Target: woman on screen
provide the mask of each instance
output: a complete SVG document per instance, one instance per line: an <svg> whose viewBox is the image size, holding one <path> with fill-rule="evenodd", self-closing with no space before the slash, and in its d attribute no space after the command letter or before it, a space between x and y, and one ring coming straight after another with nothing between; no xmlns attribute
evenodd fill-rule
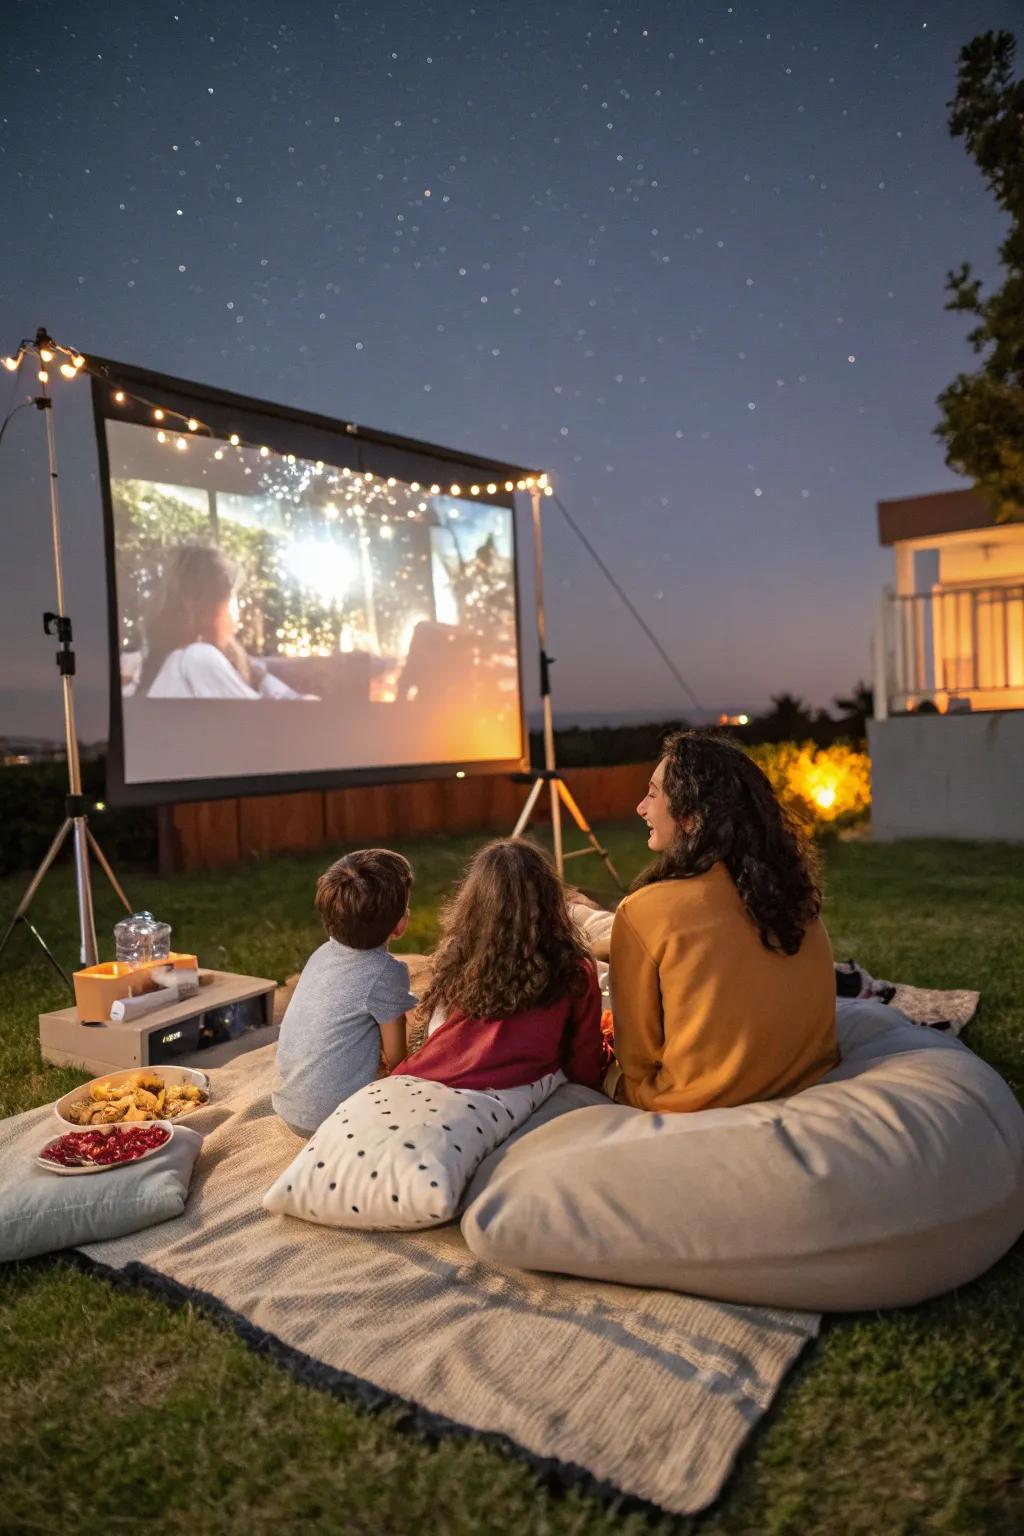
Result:
<svg viewBox="0 0 1024 1536"><path fill-rule="evenodd" d="M147 645L138 692L151 698L301 699L307 696L298 693L269 672L265 663L248 655L236 637L239 624L238 590L243 573L237 563L217 548L196 545L179 548L171 554L162 588L151 605L146 624Z"/></svg>

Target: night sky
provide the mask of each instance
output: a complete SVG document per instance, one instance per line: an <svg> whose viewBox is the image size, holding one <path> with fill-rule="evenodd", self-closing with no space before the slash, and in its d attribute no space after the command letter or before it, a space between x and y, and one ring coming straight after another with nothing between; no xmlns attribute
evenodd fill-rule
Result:
<svg viewBox="0 0 1024 1536"><path fill-rule="evenodd" d="M44 324L63 343L185 377L544 469L707 706L754 709L785 688L824 706L869 671L868 630L892 557L876 547L875 500L954 486L933 430L936 393L970 360L964 319L943 312L945 271L967 258L989 279L1003 220L946 120L959 49L976 31L1020 22L1012 4L781 0L765 5L524 0L487 3L59 3L7 0L0 81L0 352ZM61 734L58 677L39 616L53 601L42 419L23 411L0 446L5 558L0 573L0 733ZM686 713L686 699L548 501L545 510L556 711ZM55 381L69 607L77 630L81 735L106 732L106 623L101 529L87 383ZM27 385L1 374L0 417Z"/></svg>

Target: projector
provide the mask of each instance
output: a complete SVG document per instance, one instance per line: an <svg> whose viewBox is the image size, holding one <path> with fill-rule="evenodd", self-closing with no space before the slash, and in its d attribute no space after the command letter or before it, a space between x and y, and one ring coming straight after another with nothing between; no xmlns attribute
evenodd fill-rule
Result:
<svg viewBox="0 0 1024 1536"><path fill-rule="evenodd" d="M130 1019L92 1024L81 1023L76 1007L39 1014L40 1047L44 1060L61 1065L79 1065L97 1074L120 1069L174 1063L184 1065L217 1066L233 1056L272 1042L278 1034L273 1022L273 1002L278 983L270 979L203 970L198 995Z"/></svg>

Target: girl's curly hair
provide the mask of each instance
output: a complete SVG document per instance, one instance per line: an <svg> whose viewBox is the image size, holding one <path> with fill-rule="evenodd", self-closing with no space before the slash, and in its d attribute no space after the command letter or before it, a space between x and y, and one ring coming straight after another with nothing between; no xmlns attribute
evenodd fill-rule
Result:
<svg viewBox="0 0 1024 1536"><path fill-rule="evenodd" d="M806 930L821 912L821 895L814 852L795 819L778 800L765 774L741 748L728 738L711 731L679 731L668 737L663 748L663 791L678 828L673 846L636 879L633 890L666 879L687 878L705 873L719 860L724 863L765 946L791 956L799 950Z"/></svg>
<svg viewBox="0 0 1024 1536"><path fill-rule="evenodd" d="M435 953L432 976L417 1008L417 1022L428 1021L439 1004L448 1016L456 1010L468 1017L498 1020L576 992L582 985L589 953L569 915L562 885L544 854L529 842L512 838L495 841L480 849L470 861L460 885L442 912L442 936Z"/></svg>

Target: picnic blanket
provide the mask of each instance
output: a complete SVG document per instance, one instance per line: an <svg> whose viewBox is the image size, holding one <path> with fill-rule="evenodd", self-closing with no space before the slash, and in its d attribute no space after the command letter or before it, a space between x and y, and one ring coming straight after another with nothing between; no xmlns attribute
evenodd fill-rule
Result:
<svg viewBox="0 0 1024 1536"><path fill-rule="evenodd" d="M373 1233L327 1229L264 1212L260 1197L301 1144L271 1112L274 1046L267 1046L215 1070L211 1102L188 1121L206 1137L184 1216L131 1236L85 1247L87 1258L130 1278L206 1302L248 1338L309 1380L372 1408L397 1401L408 1405L407 1423L429 1433L469 1431L503 1445L557 1480L611 1496L624 1494L678 1514L696 1513L715 1499L746 1437L770 1405L787 1371L819 1326L819 1315L718 1304L669 1292L489 1268L472 1258L455 1223L421 1232ZM42 1143L55 1122L47 1107L0 1124L0 1161Z"/></svg>

